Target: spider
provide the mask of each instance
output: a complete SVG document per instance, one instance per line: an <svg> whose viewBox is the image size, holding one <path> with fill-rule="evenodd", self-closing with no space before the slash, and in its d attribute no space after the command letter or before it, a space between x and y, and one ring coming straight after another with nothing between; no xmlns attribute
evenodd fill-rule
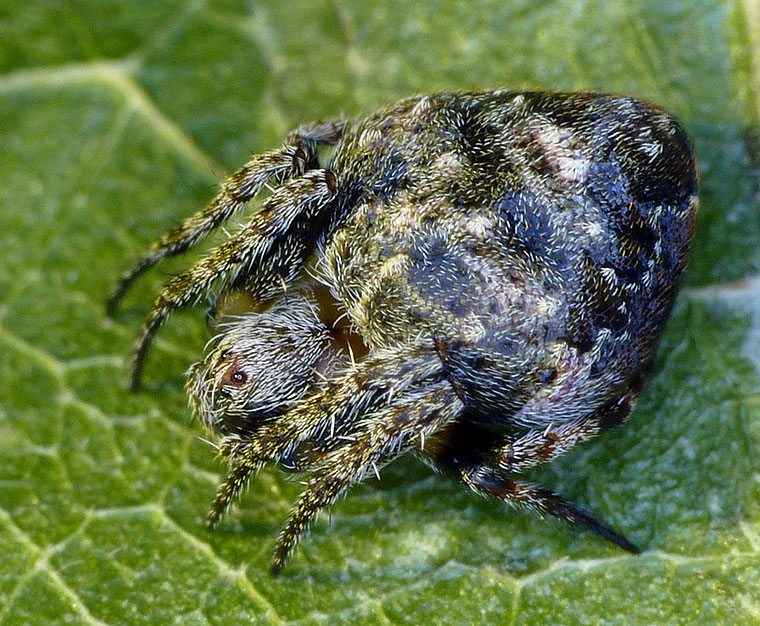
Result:
<svg viewBox="0 0 760 626"><path fill-rule="evenodd" d="M134 279L160 260L187 250L236 213L271 182L272 193L241 229L161 289L135 348L130 385L137 390L147 350L159 326L173 310L192 304L217 285L225 296L244 293L252 304L250 313L225 318L211 353L191 368L187 385L194 413L220 439L219 452L230 464L229 476L217 492L207 523L214 527L251 476L270 461L311 475L277 543L271 570L277 574L315 515L365 476L408 451L480 494L576 524L635 554L635 544L551 490L520 480L519 474L624 421L632 409L678 289L695 228L698 179L690 142L674 117L638 99L595 93L516 92L503 90L422 95L404 99L362 119L342 119L303 126L289 135L282 147L256 156L228 178L211 204L162 236L122 277L107 306L111 313ZM321 163L318 148L332 145L332 155Z"/></svg>

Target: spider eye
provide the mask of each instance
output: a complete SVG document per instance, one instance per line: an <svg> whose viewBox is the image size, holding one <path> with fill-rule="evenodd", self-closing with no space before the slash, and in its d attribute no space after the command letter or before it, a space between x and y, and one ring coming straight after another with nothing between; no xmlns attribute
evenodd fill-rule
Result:
<svg viewBox="0 0 760 626"><path fill-rule="evenodd" d="M223 387L219 389L219 393L224 397L230 399L228 398L232 398L232 394L230 390L224 387Z"/></svg>
<svg viewBox="0 0 760 626"><path fill-rule="evenodd" d="M232 373L230 378L233 383L238 385L242 385L246 383L248 379L247 374L242 370L237 370Z"/></svg>
<svg viewBox="0 0 760 626"><path fill-rule="evenodd" d="M223 361L227 359L230 355L231 354L231 350L227 349L221 353L219 357L219 361Z"/></svg>

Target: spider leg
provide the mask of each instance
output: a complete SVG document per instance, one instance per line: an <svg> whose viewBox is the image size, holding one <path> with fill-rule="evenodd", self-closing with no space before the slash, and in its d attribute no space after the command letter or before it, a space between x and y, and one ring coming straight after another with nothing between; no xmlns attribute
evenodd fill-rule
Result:
<svg viewBox="0 0 760 626"><path fill-rule="evenodd" d="M124 273L108 299L106 309L109 315L113 314L121 299L131 285L141 274L164 258L183 252L201 240L218 226L239 211L272 179L278 184L293 177L298 176L315 166L317 159L316 144L335 144L341 136L346 125L346 121L332 121L304 127L291 134L282 147L253 157L249 162L228 177L217 196L202 210L187 218L174 228L167 232L151 245L147 252Z"/></svg>
<svg viewBox="0 0 760 626"><path fill-rule="evenodd" d="M641 388L638 377L622 395L589 415L554 427L529 430L517 439L497 434L475 425L464 423L455 427L427 450L419 451L425 459L446 470L477 493L504 501L512 505L530 509L541 514L547 514L584 528L608 540L631 553L639 553L640 549L614 530L551 490L513 479L509 475L552 460L580 442L597 435L601 430L623 422L632 409L635 399Z"/></svg>
<svg viewBox="0 0 760 626"><path fill-rule="evenodd" d="M176 276L162 288L143 326L143 330L135 346L130 386L134 390L138 388L146 352L156 331L172 310L183 307L196 300L219 279L228 284L242 273L255 275L255 281L246 280L252 296L260 301L272 297L297 276L322 231L319 226L325 226L331 216L327 214L339 189L334 174L328 170L319 169L306 172L303 176L289 180L276 190L244 228L186 271Z"/></svg>
<svg viewBox="0 0 760 626"><path fill-rule="evenodd" d="M518 472L547 462L563 454L576 445L598 435L603 430L623 423L634 407L636 398L641 389L641 383L638 378L621 396L603 405L600 409L580 418L543 429L533 429L516 439L507 439L490 454L499 468L508 472Z"/></svg>
<svg viewBox="0 0 760 626"><path fill-rule="evenodd" d="M460 477L463 483L479 494L496 498L518 507L528 508L540 514L548 514L581 527L613 543L623 549L634 554L640 553L640 549L634 544L608 526L552 491L523 481L513 480L500 471L486 466L461 470Z"/></svg>
<svg viewBox="0 0 760 626"><path fill-rule="evenodd" d="M207 519L209 526L215 526L242 488L247 478L269 462L276 460L293 469L309 469L319 465L331 452L352 442L361 424L368 420L367 416L392 406L417 388L443 380L443 371L440 361L430 346L418 344L375 353L326 383L318 393L295 405L274 420L251 428L252 434L245 436L233 435L224 440L220 448L221 455L230 459L231 471L225 483L219 488Z"/></svg>
<svg viewBox="0 0 760 626"><path fill-rule="evenodd" d="M439 381L412 393L405 394L392 403L363 417L360 431L355 433L345 445L331 453L308 484L298 501L287 524L280 535L272 561L271 570L274 575L280 572L293 548L318 512L331 505L349 486L362 480L366 473L376 470L378 464L387 462L419 443L420 439L455 419L462 406L456 394L447 381Z"/></svg>

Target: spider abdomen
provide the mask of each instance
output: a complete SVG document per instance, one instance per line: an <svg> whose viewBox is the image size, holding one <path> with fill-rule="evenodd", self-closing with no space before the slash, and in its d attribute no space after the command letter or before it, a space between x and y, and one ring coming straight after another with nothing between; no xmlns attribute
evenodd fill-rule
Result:
<svg viewBox="0 0 760 626"><path fill-rule="evenodd" d="M451 366L477 408L502 412L507 403L518 421L528 424L574 417L611 397L642 369L652 353L675 296L693 233L697 202L697 173L687 138L674 118L660 109L634 99L594 94L495 93L422 96L404 101L348 129L338 146L332 167L343 184L356 186L357 205L328 241L318 264L367 345L376 349L404 344L425 333L453 344ZM522 409L526 403L541 404L544 409Z"/></svg>

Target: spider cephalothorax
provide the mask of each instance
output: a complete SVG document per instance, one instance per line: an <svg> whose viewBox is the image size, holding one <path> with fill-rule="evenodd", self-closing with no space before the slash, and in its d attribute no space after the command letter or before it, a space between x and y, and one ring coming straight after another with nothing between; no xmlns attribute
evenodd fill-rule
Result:
<svg viewBox="0 0 760 626"><path fill-rule="evenodd" d="M256 424L280 413L318 388L343 362L330 330L319 316L319 309L310 291L299 290L264 312L252 312L237 316L219 325L218 341L205 359L193 365L187 378L187 388L193 410L207 429L221 435L245 434Z"/></svg>
<svg viewBox="0 0 760 626"><path fill-rule="evenodd" d="M249 476L270 461L313 474L277 544L272 570L278 571L311 519L369 471L410 450L479 493L577 523L633 552L636 546L556 494L512 477L522 470L547 461L627 417L642 386L643 374L674 301L692 238L697 205L697 173L687 136L668 113L635 99L590 93L568 94L499 91L425 95L403 100L364 119L335 121L304 127L290 135L282 148L255 157L227 180L213 203L163 236L124 276L108 305L111 311L134 279L159 260L187 249L246 205L270 181L275 191L241 230L161 290L136 348L131 384L137 388L146 350L157 329L172 310L189 305L219 282L225 294L244 291L260 312L227 320L210 355L192 368L187 384L194 410L208 428L223 438L219 448L232 467L214 502L208 523L216 524ZM334 145L329 162L319 163L317 146ZM350 353L352 343L363 348L357 359ZM316 276L322 296L313 296Z"/></svg>

